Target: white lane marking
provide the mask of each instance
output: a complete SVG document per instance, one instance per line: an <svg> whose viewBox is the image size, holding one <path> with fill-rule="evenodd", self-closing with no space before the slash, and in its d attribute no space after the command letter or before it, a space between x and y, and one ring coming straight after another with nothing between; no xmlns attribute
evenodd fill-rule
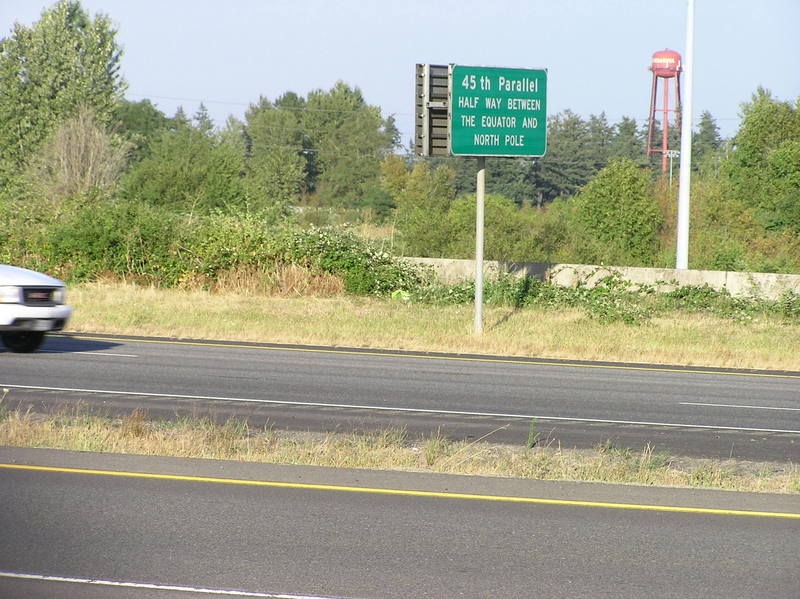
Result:
<svg viewBox="0 0 800 599"><path fill-rule="evenodd" d="M171 585L115 581L96 579L65 577L22 573L4 572L0 571L0 577L16 579L83 584L165 591L175 591L189 593L200 593L242 597L249 597L273 599L338 599L333 597L304 595L265 593L234 590L227 590Z"/></svg>
<svg viewBox="0 0 800 599"><path fill-rule="evenodd" d="M75 392L161 398L224 401L278 405L368 410L376 411L432 414L443 415L487 417L532 420L530 419L570 422L583 422L605 424L613 424L685 428L708 430L729 430L743 432L800 434L800 430L739 427L705 424L694 424L620 420L523 414L480 412L400 407L312 402L300 402L284 400L275 400L218 396L208 396L104 390L17 385L10 383L0 383L0 387L37 390Z"/></svg>
<svg viewBox="0 0 800 599"><path fill-rule="evenodd" d="M477 362L497 364L508 364L603 369L671 373L756 377L800 379L799 374L781 374L777 372L745 372L720 369L716 370L705 370L654 365L648 366L632 366L621 364L608 364L569 362L556 362L544 360L508 357L504 358L487 356L431 355L423 352L413 353L405 353L401 351L383 350L328 349L299 346L267 346L254 343L240 342L185 341L153 338L134 338L122 336L99 336L88 334L81 335L74 332L58 335L65 339L75 339L176 345L200 347L246 349L359 356L407 358L464 362Z"/></svg>
<svg viewBox="0 0 800 599"><path fill-rule="evenodd" d="M140 355L103 352L77 351L55 350L51 350L43 349L38 351L41 353L48 353L71 354L76 354L93 355L102 356L123 357L138 358Z"/></svg>
<svg viewBox="0 0 800 599"><path fill-rule="evenodd" d="M705 403L693 402L680 402L680 405L700 406L707 407L735 408L746 409L776 410L787 411L796 411L800 412L800 408L777 407L773 406L756 406L748 405L726 404Z"/></svg>

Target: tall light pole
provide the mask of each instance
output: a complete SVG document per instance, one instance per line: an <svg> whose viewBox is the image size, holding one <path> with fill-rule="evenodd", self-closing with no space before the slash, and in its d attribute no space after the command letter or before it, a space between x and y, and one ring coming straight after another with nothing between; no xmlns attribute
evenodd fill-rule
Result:
<svg viewBox="0 0 800 599"><path fill-rule="evenodd" d="M684 86L685 93L682 113L681 134L679 188L677 226L676 261L676 269L688 269L689 220L691 165L692 123L694 31L694 0L688 0L686 30L686 46L684 56Z"/></svg>

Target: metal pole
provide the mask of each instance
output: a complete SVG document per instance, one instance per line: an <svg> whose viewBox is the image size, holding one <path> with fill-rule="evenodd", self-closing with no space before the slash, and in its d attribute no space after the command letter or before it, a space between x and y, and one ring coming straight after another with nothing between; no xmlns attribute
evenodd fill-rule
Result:
<svg viewBox="0 0 800 599"><path fill-rule="evenodd" d="M662 133L662 176L666 172L667 168L668 135L669 121L668 111L669 93L669 79L665 78L663 84L663 104Z"/></svg>
<svg viewBox="0 0 800 599"><path fill-rule="evenodd" d="M682 106L680 170L679 177L679 190L677 224L676 265L676 269L688 269L689 220L691 165L692 120L693 80L694 30L694 0L688 0L686 34L686 46L684 58L685 92L685 101Z"/></svg>
<svg viewBox="0 0 800 599"><path fill-rule="evenodd" d="M478 157L477 169L476 194L476 232L475 271L475 304L474 331L476 335L480 335L482 331L483 282L484 225L484 204L485 182L485 157Z"/></svg>

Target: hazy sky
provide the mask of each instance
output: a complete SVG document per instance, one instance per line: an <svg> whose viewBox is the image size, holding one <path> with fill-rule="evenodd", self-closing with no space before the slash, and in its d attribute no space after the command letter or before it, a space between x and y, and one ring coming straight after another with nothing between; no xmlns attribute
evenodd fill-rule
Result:
<svg viewBox="0 0 800 599"><path fill-rule="evenodd" d="M627 115L641 122L647 117L651 76L647 69L652 53L667 47L684 53L687 0L371 0L82 0L89 13L106 12L119 29L118 42L123 46L122 71L129 85L127 97L132 100L149 98L170 117L180 104L192 116L202 100L218 126L222 126L228 115L242 116L247 106L262 95L272 100L288 90L303 95L317 88L329 89L339 79L361 89L367 102L381 107L384 115L395 114L405 144L412 137L414 64L423 63L548 68L548 114L570 109L585 117L603 112L612 123ZM771 90L778 99L795 101L800 95L800 0L696 0L694 121L703 110L710 110L725 137L734 134L741 104L761 85ZM7 37L15 20L30 26L52 2L39 0L0 0L0 37Z"/></svg>

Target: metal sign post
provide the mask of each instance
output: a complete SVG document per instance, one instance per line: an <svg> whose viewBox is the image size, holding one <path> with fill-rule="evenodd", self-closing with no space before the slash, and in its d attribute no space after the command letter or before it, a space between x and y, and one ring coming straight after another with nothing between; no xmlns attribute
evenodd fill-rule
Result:
<svg viewBox="0 0 800 599"><path fill-rule="evenodd" d="M478 156L476 191L475 302L474 331L476 335L482 334L485 181L485 156L543 156L546 149L546 103L547 71L542 69L521 69L451 65L449 81L449 147L451 155Z"/></svg>
<svg viewBox="0 0 800 599"><path fill-rule="evenodd" d="M482 334L484 228L485 157L540 157L545 154L547 125L546 112L547 70L531 69L418 64L416 68L415 89L415 153L422 156L449 155L478 157L476 192L475 334Z"/></svg>
<svg viewBox="0 0 800 599"><path fill-rule="evenodd" d="M479 336L482 332L483 281L484 228L484 204L485 182L485 157L478 157L476 189L476 217L475 284L475 303L474 332Z"/></svg>
<svg viewBox="0 0 800 599"><path fill-rule="evenodd" d="M680 156L680 150L668 150L664 152L664 153L667 158L669 158L669 187L672 188L673 176L673 159Z"/></svg>

